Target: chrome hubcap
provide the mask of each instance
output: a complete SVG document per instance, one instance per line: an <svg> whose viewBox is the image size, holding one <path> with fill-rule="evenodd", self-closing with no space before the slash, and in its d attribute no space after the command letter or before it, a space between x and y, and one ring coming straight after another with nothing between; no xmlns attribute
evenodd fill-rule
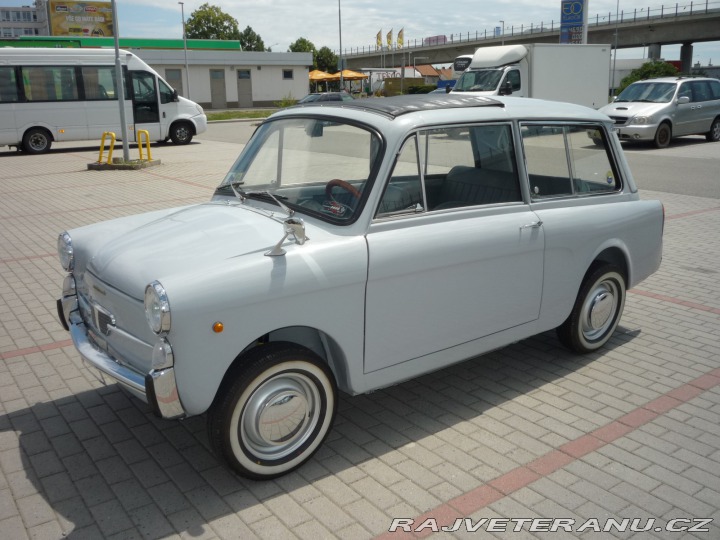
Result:
<svg viewBox="0 0 720 540"><path fill-rule="evenodd" d="M258 458L265 460L281 459L291 453L305 442L318 423L321 396L312 381L302 374L293 373L280 375L266 381L256 389L248 401L240 421L240 435L247 449Z"/></svg>
<svg viewBox="0 0 720 540"><path fill-rule="evenodd" d="M33 135L29 140L30 145L33 149L37 150L41 150L45 149L46 145L46 139L41 135Z"/></svg>
<svg viewBox="0 0 720 540"><path fill-rule="evenodd" d="M582 331L584 338L589 341L593 341L605 335L608 329L613 325L618 306L618 298L619 296L617 286L614 281L606 280L597 284L595 288L589 294L583 306Z"/></svg>

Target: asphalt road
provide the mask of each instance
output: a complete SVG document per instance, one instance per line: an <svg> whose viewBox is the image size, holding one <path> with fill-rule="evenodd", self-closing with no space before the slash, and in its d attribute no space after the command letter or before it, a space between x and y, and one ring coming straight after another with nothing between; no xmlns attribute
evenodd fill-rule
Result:
<svg viewBox="0 0 720 540"><path fill-rule="evenodd" d="M623 143L626 155L639 189L720 199L720 143L708 143L703 136L691 136L674 139L670 147L665 149L656 149L651 144ZM246 143L260 121L229 121L209 124L208 131L197 138L200 140Z"/></svg>

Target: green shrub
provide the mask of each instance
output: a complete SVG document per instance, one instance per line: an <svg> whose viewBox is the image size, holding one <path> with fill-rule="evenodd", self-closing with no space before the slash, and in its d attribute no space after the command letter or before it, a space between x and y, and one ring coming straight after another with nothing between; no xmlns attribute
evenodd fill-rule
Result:
<svg viewBox="0 0 720 540"><path fill-rule="evenodd" d="M296 104L298 100L289 95L288 95L283 98L283 99L279 101L274 103L275 106L279 108L284 108L289 107Z"/></svg>
<svg viewBox="0 0 720 540"><path fill-rule="evenodd" d="M628 75L622 79L619 87L617 91L618 94L628 86L634 82L649 79L677 75L679 72L677 68L673 65L664 61L650 61L643 64L641 67L634 70Z"/></svg>

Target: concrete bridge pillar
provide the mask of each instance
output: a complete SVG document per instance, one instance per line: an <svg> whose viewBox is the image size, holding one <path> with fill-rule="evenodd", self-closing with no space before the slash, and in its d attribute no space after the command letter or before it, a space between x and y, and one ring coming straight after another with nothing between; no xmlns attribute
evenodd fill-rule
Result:
<svg viewBox="0 0 720 540"><path fill-rule="evenodd" d="M684 73L690 74L691 72L692 65L693 47L692 43L684 43L681 47L680 54L681 68L681 72Z"/></svg>
<svg viewBox="0 0 720 540"><path fill-rule="evenodd" d="M659 43L655 43L648 46L648 59L656 61L661 58L661 46Z"/></svg>

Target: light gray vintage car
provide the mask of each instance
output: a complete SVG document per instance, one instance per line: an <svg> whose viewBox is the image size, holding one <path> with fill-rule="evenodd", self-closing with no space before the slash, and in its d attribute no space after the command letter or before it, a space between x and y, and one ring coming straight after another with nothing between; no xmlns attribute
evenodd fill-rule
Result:
<svg viewBox="0 0 720 540"><path fill-rule="evenodd" d="M179 418L206 413L210 442L239 474L258 479L282 475L308 461L331 429L340 390L354 395L385 387L557 327L558 339L578 353L596 351L611 338L623 311L626 290L652 274L660 265L664 214L659 201L641 200L609 117L584 107L518 98L455 97L438 95L302 105L277 112L260 126L208 203L117 219L60 233L58 246L62 267L68 272L58 304L61 319L85 361L147 403L163 418ZM586 136L595 132L599 145Z"/></svg>

